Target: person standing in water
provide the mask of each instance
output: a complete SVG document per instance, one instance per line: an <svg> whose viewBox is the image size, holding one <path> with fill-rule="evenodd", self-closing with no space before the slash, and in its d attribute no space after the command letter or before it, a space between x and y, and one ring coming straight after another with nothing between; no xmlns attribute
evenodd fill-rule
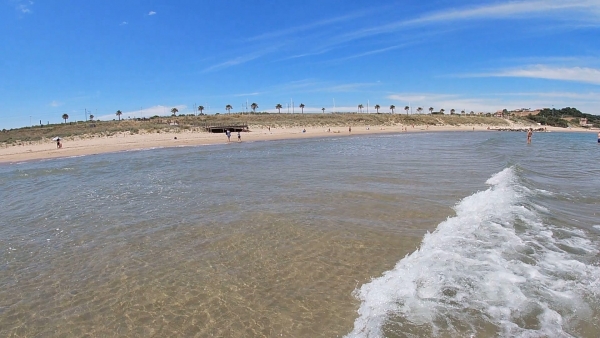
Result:
<svg viewBox="0 0 600 338"><path fill-rule="evenodd" d="M527 143L530 144L531 142L532 135L533 133L533 129L531 128L530 127L527 133Z"/></svg>
<svg viewBox="0 0 600 338"><path fill-rule="evenodd" d="M600 143L600 132L598 132L598 143Z"/></svg>

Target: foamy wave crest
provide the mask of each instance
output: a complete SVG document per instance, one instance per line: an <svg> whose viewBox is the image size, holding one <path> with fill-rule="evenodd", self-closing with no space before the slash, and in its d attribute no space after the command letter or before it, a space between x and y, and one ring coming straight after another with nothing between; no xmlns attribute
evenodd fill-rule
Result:
<svg viewBox="0 0 600 338"><path fill-rule="evenodd" d="M489 188L465 198L455 207L456 215L439 224L435 232L426 234L419 249L398 262L395 268L357 289L354 294L361 302L353 330L347 337L501 336L520 337L569 337L596 325L593 318L598 316L600 267L583 262L599 253L583 231L559 229L542 222L538 208L529 201L536 193L520 184L514 168L507 168L488 179Z"/></svg>

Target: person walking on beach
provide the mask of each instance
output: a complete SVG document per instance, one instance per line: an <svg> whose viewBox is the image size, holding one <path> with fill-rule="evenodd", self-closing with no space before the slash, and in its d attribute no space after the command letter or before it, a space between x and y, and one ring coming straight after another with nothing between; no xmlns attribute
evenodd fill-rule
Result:
<svg viewBox="0 0 600 338"><path fill-rule="evenodd" d="M230 141L230 137L231 135L229 130L226 130L226 135L228 140L228 144Z"/></svg>
<svg viewBox="0 0 600 338"><path fill-rule="evenodd" d="M238 131L238 136L237 134L238 138L238 142L241 142L241 133L242 132Z"/></svg>
<svg viewBox="0 0 600 338"><path fill-rule="evenodd" d="M351 133L351 126L349 126L349 133Z"/></svg>
<svg viewBox="0 0 600 338"><path fill-rule="evenodd" d="M532 135L533 133L533 129L531 128L530 127L527 133L527 143L530 144L531 142Z"/></svg>
<svg viewBox="0 0 600 338"><path fill-rule="evenodd" d="M59 138L57 138L57 149L58 149L62 148L61 139Z"/></svg>

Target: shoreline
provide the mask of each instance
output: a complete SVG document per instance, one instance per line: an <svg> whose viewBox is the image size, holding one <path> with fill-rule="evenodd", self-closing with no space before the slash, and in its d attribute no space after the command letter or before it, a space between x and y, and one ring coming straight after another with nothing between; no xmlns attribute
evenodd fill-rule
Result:
<svg viewBox="0 0 600 338"><path fill-rule="evenodd" d="M0 164L12 164L31 161L120 152L184 146L194 146L220 144L228 144L226 137L223 133L214 133L187 131L180 132L131 134L124 132L111 136L86 135L63 139L63 147L57 150L55 142L49 140L0 148ZM347 127L331 127L331 132L327 131L329 127L287 127L271 128L270 132L267 128L257 128L241 134L241 142L269 141L293 139L385 134L434 132L465 132L482 131L493 132L508 126L475 126L469 125L447 126L409 126L353 126L350 133ZM598 133L595 129L547 127L547 132L579 132ZM237 143L237 133L232 133L230 143ZM528 128L531 126L519 125L514 125L513 128Z"/></svg>

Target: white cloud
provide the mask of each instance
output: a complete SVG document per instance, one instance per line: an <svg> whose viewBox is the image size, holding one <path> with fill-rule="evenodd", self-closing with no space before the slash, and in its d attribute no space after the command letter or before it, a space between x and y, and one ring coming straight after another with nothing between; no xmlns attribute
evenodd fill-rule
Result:
<svg viewBox="0 0 600 338"><path fill-rule="evenodd" d="M530 15L540 15L552 13L563 15L570 11L582 12L587 10L600 8L600 3L596 1L582 0L578 1L568 0L543 0L541 1L521 1L498 4L487 5L471 8L443 11L424 16L407 22L411 24L449 21L479 19L500 18L513 18L517 15L528 19Z"/></svg>
<svg viewBox="0 0 600 338"><path fill-rule="evenodd" d="M447 114L452 108L459 112L463 109L468 112L472 111L477 112L495 112L504 109L510 110L524 108L534 109L552 107L560 108L565 107L574 107L586 113L598 114L598 108L600 105L600 97L598 93L550 92L534 92L530 93L503 93L489 94L479 97L472 97L461 95L437 93L399 93L387 96L387 98L396 102L398 106L410 105L414 114L419 106L424 109L423 113L428 113L429 107L433 107L435 112L445 108Z"/></svg>
<svg viewBox="0 0 600 338"><path fill-rule="evenodd" d="M124 21L120 23L120 26L126 25L129 23L126 21Z"/></svg>
<svg viewBox="0 0 600 338"><path fill-rule="evenodd" d="M254 92L252 93L247 93L237 94L231 95L234 97L238 97L255 96L262 94L258 92Z"/></svg>
<svg viewBox="0 0 600 338"><path fill-rule="evenodd" d="M509 93L499 94L497 95L512 96L537 97L547 97L563 99L573 99L589 101L600 101L600 92L575 93L571 92L532 92L528 93Z"/></svg>
<svg viewBox="0 0 600 338"><path fill-rule="evenodd" d="M55 100L53 100L49 105L49 106L54 107L58 107L62 105L62 103Z"/></svg>
<svg viewBox="0 0 600 338"><path fill-rule="evenodd" d="M273 48L263 49L259 52L254 53L243 56L240 56L230 60L216 64L212 66L205 68L202 72L206 73L223 69L242 64L253 60L261 57L274 51L278 47L271 47Z"/></svg>
<svg viewBox="0 0 600 338"><path fill-rule="evenodd" d="M538 0L536 1L513 1L499 4L497 3L474 7L468 7L460 9L452 9L435 12L414 19L399 21L383 25L368 28L345 34L340 37L340 41L349 41L375 35L399 31L405 28L424 25L457 21L489 20L496 19L530 19L534 16L549 16L570 21L571 23L579 25L586 20L595 24L600 23L600 2L596 0Z"/></svg>
<svg viewBox="0 0 600 338"><path fill-rule="evenodd" d="M503 70L496 72L485 74L477 74L472 76L479 77L511 77L534 78L556 80L580 82L600 85L600 70L598 69L582 67L561 67L542 65L534 65L532 66Z"/></svg>
<svg viewBox="0 0 600 338"><path fill-rule="evenodd" d="M261 56L257 54L253 54L255 55L242 56L211 66L204 69L203 72L208 72L220 70L226 68L237 65L242 64L260 57Z"/></svg>
<svg viewBox="0 0 600 338"><path fill-rule="evenodd" d="M329 105L325 106L311 106L305 105L304 109L300 108L298 104L293 107L289 107L285 104L282 104L281 113L288 113L288 108L290 113L323 113L322 108L325 108L325 113L333 113L335 108ZM334 112L354 112L358 109L355 107L336 107ZM278 113L278 110L274 108L267 109L258 110L263 111L270 113Z"/></svg>
<svg viewBox="0 0 600 338"><path fill-rule="evenodd" d="M157 116L171 116L171 108L178 108L178 115L183 113L187 114L196 113L188 110L186 105L166 106L158 105L143 109L131 111L123 111L120 119L136 118ZM118 119L116 112L114 113L100 116L96 116L95 119L104 120L109 120Z"/></svg>
<svg viewBox="0 0 600 338"><path fill-rule="evenodd" d="M261 35L249 38L248 41L254 41L274 38L301 32L324 26L331 25L337 23L355 19L367 15L363 12L338 17L316 22L283 30L274 32L265 33Z"/></svg>
<svg viewBox="0 0 600 338"><path fill-rule="evenodd" d="M388 98L394 100L407 103L406 104L423 102L428 101L432 101L436 102L438 101L451 99L456 97L456 95L442 94L420 93L399 93L401 94L396 94L388 96Z"/></svg>
<svg viewBox="0 0 600 338"><path fill-rule="evenodd" d="M324 48L326 49L321 49L313 52L298 54L283 58L278 61L280 61L289 60L299 58L307 57L324 54L332 50L330 49L332 48Z"/></svg>
<svg viewBox="0 0 600 338"><path fill-rule="evenodd" d="M583 65L593 66L600 65L600 57L596 56L582 56L540 56L518 57L500 58L499 61L506 62L511 64L532 65L544 64L547 65L556 65L567 66L571 67Z"/></svg>
<svg viewBox="0 0 600 338"><path fill-rule="evenodd" d="M433 107L435 112L441 109L445 109L448 113L452 108L459 112L462 110L480 112L488 112L495 111L502 108L502 103L498 102L498 98L491 99L473 98L466 98L458 95L425 93L402 93L390 95L386 98L396 101L401 106L407 105L411 107L414 114L418 107L422 107L424 114L428 112L429 107Z"/></svg>
<svg viewBox="0 0 600 338"><path fill-rule="evenodd" d="M24 14L31 14L32 12L31 7L33 6L34 2L32 1L27 1L17 0L16 3L16 10Z"/></svg>
<svg viewBox="0 0 600 338"><path fill-rule="evenodd" d="M402 45L397 45L380 49L374 50L369 51L349 56L338 59L329 60L332 62L336 62L339 61L352 59L382 53L401 48L406 46L408 44L400 44Z"/></svg>
<svg viewBox="0 0 600 338"><path fill-rule="evenodd" d="M349 84L336 85L328 87L324 87L317 90L319 91L332 92L353 92L362 90L367 87L370 87L378 85L378 83L347 83Z"/></svg>
<svg viewBox="0 0 600 338"><path fill-rule="evenodd" d="M150 16L154 15L157 13L155 11L151 11L147 14Z"/></svg>

